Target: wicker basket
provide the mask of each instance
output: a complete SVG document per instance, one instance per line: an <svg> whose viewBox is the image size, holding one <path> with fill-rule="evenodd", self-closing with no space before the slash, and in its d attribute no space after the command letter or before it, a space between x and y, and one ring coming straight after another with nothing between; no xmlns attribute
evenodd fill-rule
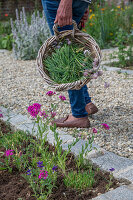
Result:
<svg viewBox="0 0 133 200"><path fill-rule="evenodd" d="M73 21L73 30L68 30L59 32L57 29L58 27L57 23L54 27L53 27L55 35L47 39L44 44L43 44L39 50L38 55L36 60L39 71L45 82L52 87L57 91L74 90L74 89L78 90L86 84L92 79L84 77L82 80L75 81L75 82L60 84L55 83L49 76L48 72L43 64L43 59L44 59L49 55L51 55L52 51L51 44L52 44L56 41L60 40L62 38L69 38L73 41L77 43L81 44L87 49L91 52L91 55L93 59L96 58L98 59L97 69L97 71L100 65L101 56L101 52L99 47L95 40L88 34L84 33L77 28L77 25L75 21Z"/></svg>

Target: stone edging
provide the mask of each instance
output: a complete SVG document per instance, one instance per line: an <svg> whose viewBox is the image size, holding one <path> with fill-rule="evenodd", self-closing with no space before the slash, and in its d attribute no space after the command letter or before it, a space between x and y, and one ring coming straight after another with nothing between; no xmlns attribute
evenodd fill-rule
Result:
<svg viewBox="0 0 133 200"><path fill-rule="evenodd" d="M111 152L109 152L101 148L97 145L93 143L92 148L93 146L93 150L89 153L87 155L85 158L90 160L93 164L97 165L100 169L105 171L109 171L110 168L115 168L115 170L113 173L114 177L118 179L122 179L127 182L128 185L122 185L119 187L115 189L104 194L102 194L95 198L92 199L95 200L133 200L133 160L131 160L127 158L119 156ZM25 114L25 116L20 114L15 113L4 107L0 106L0 110L2 111L3 116L2 120L5 121L9 121L14 130L21 130L26 131L26 130L32 133L33 123ZM68 144L72 143L72 141L76 139L70 135L68 135L62 131L58 131L59 133L59 137L62 139L63 143L62 147L65 151L67 148ZM78 143L73 147L72 148L72 153L74 153L76 157L77 156L81 150L83 144L84 145L85 145L85 141L81 139L80 139ZM50 129L48 135L48 141L49 143L54 144L54 138L53 134ZM36 131L32 134L36 135ZM96 151L94 148L95 146L97 149ZM35 131L36 129L38 127L35 127Z"/></svg>

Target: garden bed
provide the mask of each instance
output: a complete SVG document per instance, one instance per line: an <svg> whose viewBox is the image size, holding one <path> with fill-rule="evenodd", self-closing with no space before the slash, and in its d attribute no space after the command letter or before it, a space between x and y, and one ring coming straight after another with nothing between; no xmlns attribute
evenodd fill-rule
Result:
<svg viewBox="0 0 133 200"><path fill-rule="evenodd" d="M8 170L4 169L6 165L2 165L0 172L0 195L3 200L16 199L16 200L21 199L31 200L38 199L37 195L41 197L40 191L38 189L36 196L33 197L34 193L33 185L29 184L30 176L30 172L26 172L28 168L32 168L36 166L35 162L37 162L38 158L42 161L42 153L36 151L36 147L33 151L32 157L30 154L31 148L33 143L38 141L36 138L29 135L26 136L26 133L18 131L18 135L20 134L22 139L20 143L19 139L19 135L18 140L11 145L15 147L14 155L18 154L18 157L29 155L27 157L28 161L26 165L22 165L21 169L17 167L14 163L13 158L15 159L15 157L10 156L10 162ZM60 167L56 163L56 170L53 172L54 176L56 172L55 186L51 189L51 194L49 194L46 199L51 200L57 199L59 200L74 199L91 199L95 197L100 194L107 192L110 188L113 189L117 188L121 184L119 184L118 180L114 179L110 172L103 172L99 169L94 167L89 163L83 164L78 168L76 164L75 158L73 154L69 153L66 158L66 163L65 161L66 168L65 170L66 174L74 170L78 175L79 171L81 174L88 171L93 174L94 172L94 182L92 187L87 187L83 189L79 189L68 186L64 183L65 175ZM0 120L0 124L1 130L0 137L2 142L0 142L0 152L4 152L8 149L3 146L9 146L10 141L5 145L3 137L6 135L7 140L8 139L15 134L11 129L9 125L4 122ZM45 142L43 149L46 153L45 149L51 154L55 153L56 146L53 146ZM0 163L5 163L5 156L0 156ZM44 190L48 190L46 184L42 189L42 193L45 193ZM49 179L42 179L38 181L46 181ZM39 182L40 186L44 183ZM23 139L27 136L27 140ZM26 152L29 147L28 154ZM64 151L62 151L61 156L62 156ZM35 184L38 184L37 179ZM44 163L45 168L46 167L46 163ZM44 199L46 198L38 198L40 199ZM34 175L32 178L36 176ZM15 136L14 139L15 141Z"/></svg>

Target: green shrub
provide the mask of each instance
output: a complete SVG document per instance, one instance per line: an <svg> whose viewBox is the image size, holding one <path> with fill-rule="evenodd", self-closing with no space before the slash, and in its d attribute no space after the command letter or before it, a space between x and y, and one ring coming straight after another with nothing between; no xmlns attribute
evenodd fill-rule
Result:
<svg viewBox="0 0 133 200"><path fill-rule="evenodd" d="M94 7L93 12L90 8L90 13L88 21L86 25L86 27L85 31L95 38L96 40L99 44L101 48L108 48L111 46L117 46L111 41L116 41L116 36L117 38L116 32L120 31L119 30L119 28L123 28L127 33L131 33L130 32L133 27L133 16L132 12L133 8L133 4L131 4L128 6L123 7L117 6L114 5L110 6L107 4L106 4L103 6L102 6L97 3L96 3L92 6Z"/></svg>

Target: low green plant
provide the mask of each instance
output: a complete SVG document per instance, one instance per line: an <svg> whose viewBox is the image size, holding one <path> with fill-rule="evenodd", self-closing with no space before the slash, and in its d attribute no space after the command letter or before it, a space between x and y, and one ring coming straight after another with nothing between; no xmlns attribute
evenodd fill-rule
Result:
<svg viewBox="0 0 133 200"><path fill-rule="evenodd" d="M56 127L55 123L53 128L51 125L50 129L54 132L55 143L54 144L56 157L57 159L57 161L56 161L59 168L62 170L63 174L67 173L66 172L66 164L67 156L71 151L71 149L79 140L77 137L76 140L72 142L72 143L68 145L68 149L67 151L63 151L62 146L62 141L59 137L59 135L57 131L56 132Z"/></svg>
<svg viewBox="0 0 133 200"><path fill-rule="evenodd" d="M12 48L13 36L11 33L10 35L6 35L6 36L0 38L0 48L3 49L12 50Z"/></svg>
<svg viewBox="0 0 133 200"><path fill-rule="evenodd" d="M12 49L12 45L13 39L11 32L11 26L9 21L5 22L0 22L0 49L5 49L10 50Z"/></svg>
<svg viewBox="0 0 133 200"><path fill-rule="evenodd" d="M87 153L90 153L88 152L92 151L92 144L94 140L94 134L91 139L90 137L87 142L86 140L85 146L83 145L82 144L82 149L78 156L77 155L76 162L77 166L80 171L80 167L84 165L84 154L86 157Z"/></svg>
<svg viewBox="0 0 133 200"><path fill-rule="evenodd" d="M124 29L118 29L120 30L116 33L117 35L117 39L116 43L118 47L118 52L112 57L114 58L118 58L118 62L114 62L113 65L114 66L123 68L126 67L131 67L133 63L133 36L132 32L131 34L126 34L128 33L123 30ZM128 42L128 43L126 42L127 40Z"/></svg>
<svg viewBox="0 0 133 200"><path fill-rule="evenodd" d="M113 173L112 172L116 169L112 168L108 170L110 170L110 172L111 172L109 176L110 178L107 185L105 186L107 191L109 190L113 183L112 181L113 177Z"/></svg>
<svg viewBox="0 0 133 200"><path fill-rule="evenodd" d="M94 178L94 172L91 167L90 169L84 172L77 172L71 171L73 172L68 172L64 179L64 183L67 187L71 187L78 190L85 190L85 189L93 187L94 181L95 183Z"/></svg>

